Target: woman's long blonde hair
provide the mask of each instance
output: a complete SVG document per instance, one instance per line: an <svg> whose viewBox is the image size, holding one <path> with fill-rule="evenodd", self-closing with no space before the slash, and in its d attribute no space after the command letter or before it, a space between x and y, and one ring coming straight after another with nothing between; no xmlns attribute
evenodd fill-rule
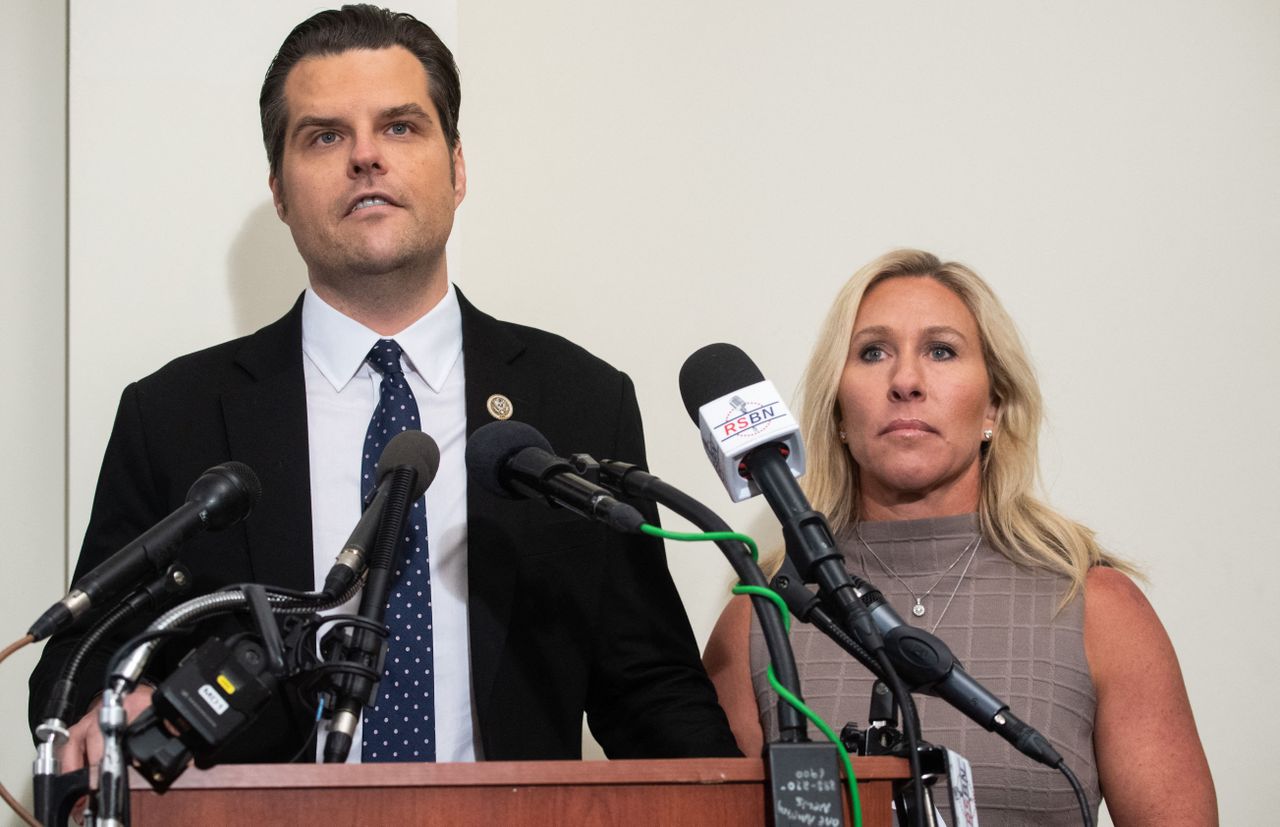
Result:
<svg viewBox="0 0 1280 827"><path fill-rule="evenodd" d="M1133 566L1101 549L1092 530L1057 513L1035 495L1039 475L1038 438L1043 412L1039 384L1014 324L987 283L972 270L956 262L943 262L925 251L902 249L884 254L858 270L839 292L825 321L800 386L799 414L807 456L807 470L802 482L814 508L827 514L834 532L859 521L858 465L840 439L839 383L847 360L856 313L866 292L884 280L903 277L930 277L955 292L977 321L993 400L998 406L993 438L982 447L979 515L982 530L989 544L1017 564L1059 572L1072 582L1063 604L1079 593L1090 567L1103 564L1136 575Z"/></svg>

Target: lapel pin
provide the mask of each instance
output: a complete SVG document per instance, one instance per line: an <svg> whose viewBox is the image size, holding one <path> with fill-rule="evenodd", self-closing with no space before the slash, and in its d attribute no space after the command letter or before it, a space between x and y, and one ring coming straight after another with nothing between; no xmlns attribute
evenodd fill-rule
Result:
<svg viewBox="0 0 1280 827"><path fill-rule="evenodd" d="M505 396L501 394L493 394L487 399L486 406L488 411L493 418L497 420L506 420L510 419L514 411L511 401Z"/></svg>

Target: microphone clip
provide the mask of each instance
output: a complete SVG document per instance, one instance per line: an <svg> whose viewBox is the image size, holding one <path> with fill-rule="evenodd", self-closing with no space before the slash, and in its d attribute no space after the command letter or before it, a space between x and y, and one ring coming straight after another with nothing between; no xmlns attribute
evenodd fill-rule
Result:
<svg viewBox="0 0 1280 827"><path fill-rule="evenodd" d="M566 459L576 474L593 484L613 488L607 479L602 482L601 464L589 454L585 453L570 454Z"/></svg>

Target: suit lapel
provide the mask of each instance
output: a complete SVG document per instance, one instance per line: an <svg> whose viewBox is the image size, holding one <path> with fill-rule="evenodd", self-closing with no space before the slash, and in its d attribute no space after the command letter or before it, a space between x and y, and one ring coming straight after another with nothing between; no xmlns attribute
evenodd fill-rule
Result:
<svg viewBox="0 0 1280 827"><path fill-rule="evenodd" d="M245 523L253 581L309 591L313 587L312 540L306 405L301 346L301 298L284 318L248 337L236 357L236 364L248 373L252 382L224 394L222 402L231 456L249 465L260 477L263 493L256 518Z"/></svg>
<svg viewBox="0 0 1280 827"><path fill-rule="evenodd" d="M473 690L479 716L484 716L508 633L517 565L516 550L509 538L522 536L524 526L511 523L519 510L510 508L512 504L473 485L468 483L468 607L472 662ZM461 308L466 389L467 437L480 427L495 420L488 410L488 400L493 393L505 396L513 403L517 418L533 404L536 391L530 379L522 377L517 362L525 347L508 326L477 310L459 291L458 297Z"/></svg>

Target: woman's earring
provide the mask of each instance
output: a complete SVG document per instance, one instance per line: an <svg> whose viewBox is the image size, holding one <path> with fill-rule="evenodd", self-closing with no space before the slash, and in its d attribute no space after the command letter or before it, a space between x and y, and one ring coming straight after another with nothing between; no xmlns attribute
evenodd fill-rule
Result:
<svg viewBox="0 0 1280 827"><path fill-rule="evenodd" d="M984 429L982 433L982 437L984 442L990 442L993 436L993 429Z"/></svg>
<svg viewBox="0 0 1280 827"><path fill-rule="evenodd" d="M838 434L839 438L842 443L847 443L847 437L846 433L843 429L839 429Z"/></svg>

